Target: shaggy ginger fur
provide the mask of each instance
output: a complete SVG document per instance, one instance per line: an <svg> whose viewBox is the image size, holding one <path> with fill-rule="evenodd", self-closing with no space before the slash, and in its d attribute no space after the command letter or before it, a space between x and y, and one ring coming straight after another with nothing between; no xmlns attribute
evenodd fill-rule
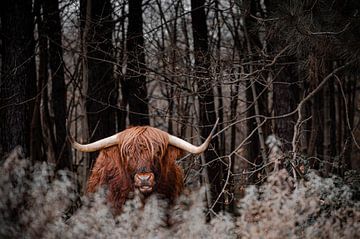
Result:
<svg viewBox="0 0 360 239"><path fill-rule="evenodd" d="M87 186L87 193L95 192L101 186L106 186L108 190L108 200L113 206L116 212L120 212L122 206L125 202L130 192L134 190L133 177L135 173L144 168L149 169L154 173L156 182L154 192L164 196L172 202L177 198L184 188L183 181L184 176L182 170L176 163L176 159L182 155L183 151L168 144L168 136L160 130L149 126L139 126L123 130L118 136L118 145L101 150L93 168Z"/></svg>

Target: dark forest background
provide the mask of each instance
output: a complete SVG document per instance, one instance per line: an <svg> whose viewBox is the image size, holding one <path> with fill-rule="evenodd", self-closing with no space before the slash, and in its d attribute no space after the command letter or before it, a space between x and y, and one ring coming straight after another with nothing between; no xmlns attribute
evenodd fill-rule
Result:
<svg viewBox="0 0 360 239"><path fill-rule="evenodd" d="M97 154L85 154L74 151L67 140L68 130L79 142L91 142L111 135L132 125L152 125L199 145L206 138L217 118L221 119L210 149L204 155L180 161L185 171L187 185L205 185L209 211L217 212L225 209L231 212L236 201L242 197L245 187L250 184L260 184L271 174L284 167L297 181L309 170L314 170L320 175L326 177L333 174L343 176L350 170L360 171L360 84L359 80L360 72L360 2L356 0L282 0L257 0L229 1L181 0L176 1L140 0L123 1L119 0L3 0L0 4L1 13L0 92L0 157L5 158L16 146L21 146L23 155L33 161L45 161L54 165L57 170L66 168L76 173L81 192Z"/></svg>

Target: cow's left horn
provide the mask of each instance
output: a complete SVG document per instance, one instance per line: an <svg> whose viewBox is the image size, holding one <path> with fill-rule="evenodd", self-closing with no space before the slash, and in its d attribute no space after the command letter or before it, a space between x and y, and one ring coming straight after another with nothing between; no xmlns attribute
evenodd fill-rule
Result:
<svg viewBox="0 0 360 239"><path fill-rule="evenodd" d="M115 135L105 138L89 144L81 144L77 142L69 135L68 137L73 147L74 148L80 151L85 152L92 152L100 150L117 144L118 143L117 136L119 134L115 134Z"/></svg>
<svg viewBox="0 0 360 239"><path fill-rule="evenodd" d="M199 146L196 146L182 139L177 137L170 134L168 134L169 138L169 144L184 150L190 153L197 154L199 154L203 152L207 149L218 124L219 118L218 118L210 134L207 138L204 143Z"/></svg>

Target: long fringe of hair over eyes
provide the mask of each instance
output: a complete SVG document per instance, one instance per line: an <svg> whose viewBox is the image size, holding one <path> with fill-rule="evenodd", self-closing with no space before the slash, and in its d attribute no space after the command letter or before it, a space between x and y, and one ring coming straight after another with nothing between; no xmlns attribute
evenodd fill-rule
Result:
<svg viewBox="0 0 360 239"><path fill-rule="evenodd" d="M157 193L164 195L172 202L177 198L183 189L183 173L181 168L176 164L176 160L183 152L179 149L168 144L168 137L166 133L158 129L147 126L140 126L127 129L118 134L118 145L107 148L102 150L97 158L88 181L87 188L87 193L95 192L101 186L107 187L108 191L108 199L114 207L116 211L120 211L122 206L126 200L130 191L134 189L132 179L129 172L129 164L134 165L139 165L146 163L154 166L158 165L160 174L157 180Z"/></svg>

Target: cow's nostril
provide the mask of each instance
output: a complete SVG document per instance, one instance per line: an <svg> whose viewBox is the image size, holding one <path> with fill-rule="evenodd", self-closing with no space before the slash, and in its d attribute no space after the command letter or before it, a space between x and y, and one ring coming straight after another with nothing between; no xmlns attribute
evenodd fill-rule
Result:
<svg viewBox="0 0 360 239"><path fill-rule="evenodd" d="M136 174L135 175L135 183L138 184L148 184L152 185L154 180L154 174L152 173L138 173Z"/></svg>
<svg viewBox="0 0 360 239"><path fill-rule="evenodd" d="M143 175L141 176L142 180L149 180L151 176L150 174L146 174L148 175Z"/></svg>

